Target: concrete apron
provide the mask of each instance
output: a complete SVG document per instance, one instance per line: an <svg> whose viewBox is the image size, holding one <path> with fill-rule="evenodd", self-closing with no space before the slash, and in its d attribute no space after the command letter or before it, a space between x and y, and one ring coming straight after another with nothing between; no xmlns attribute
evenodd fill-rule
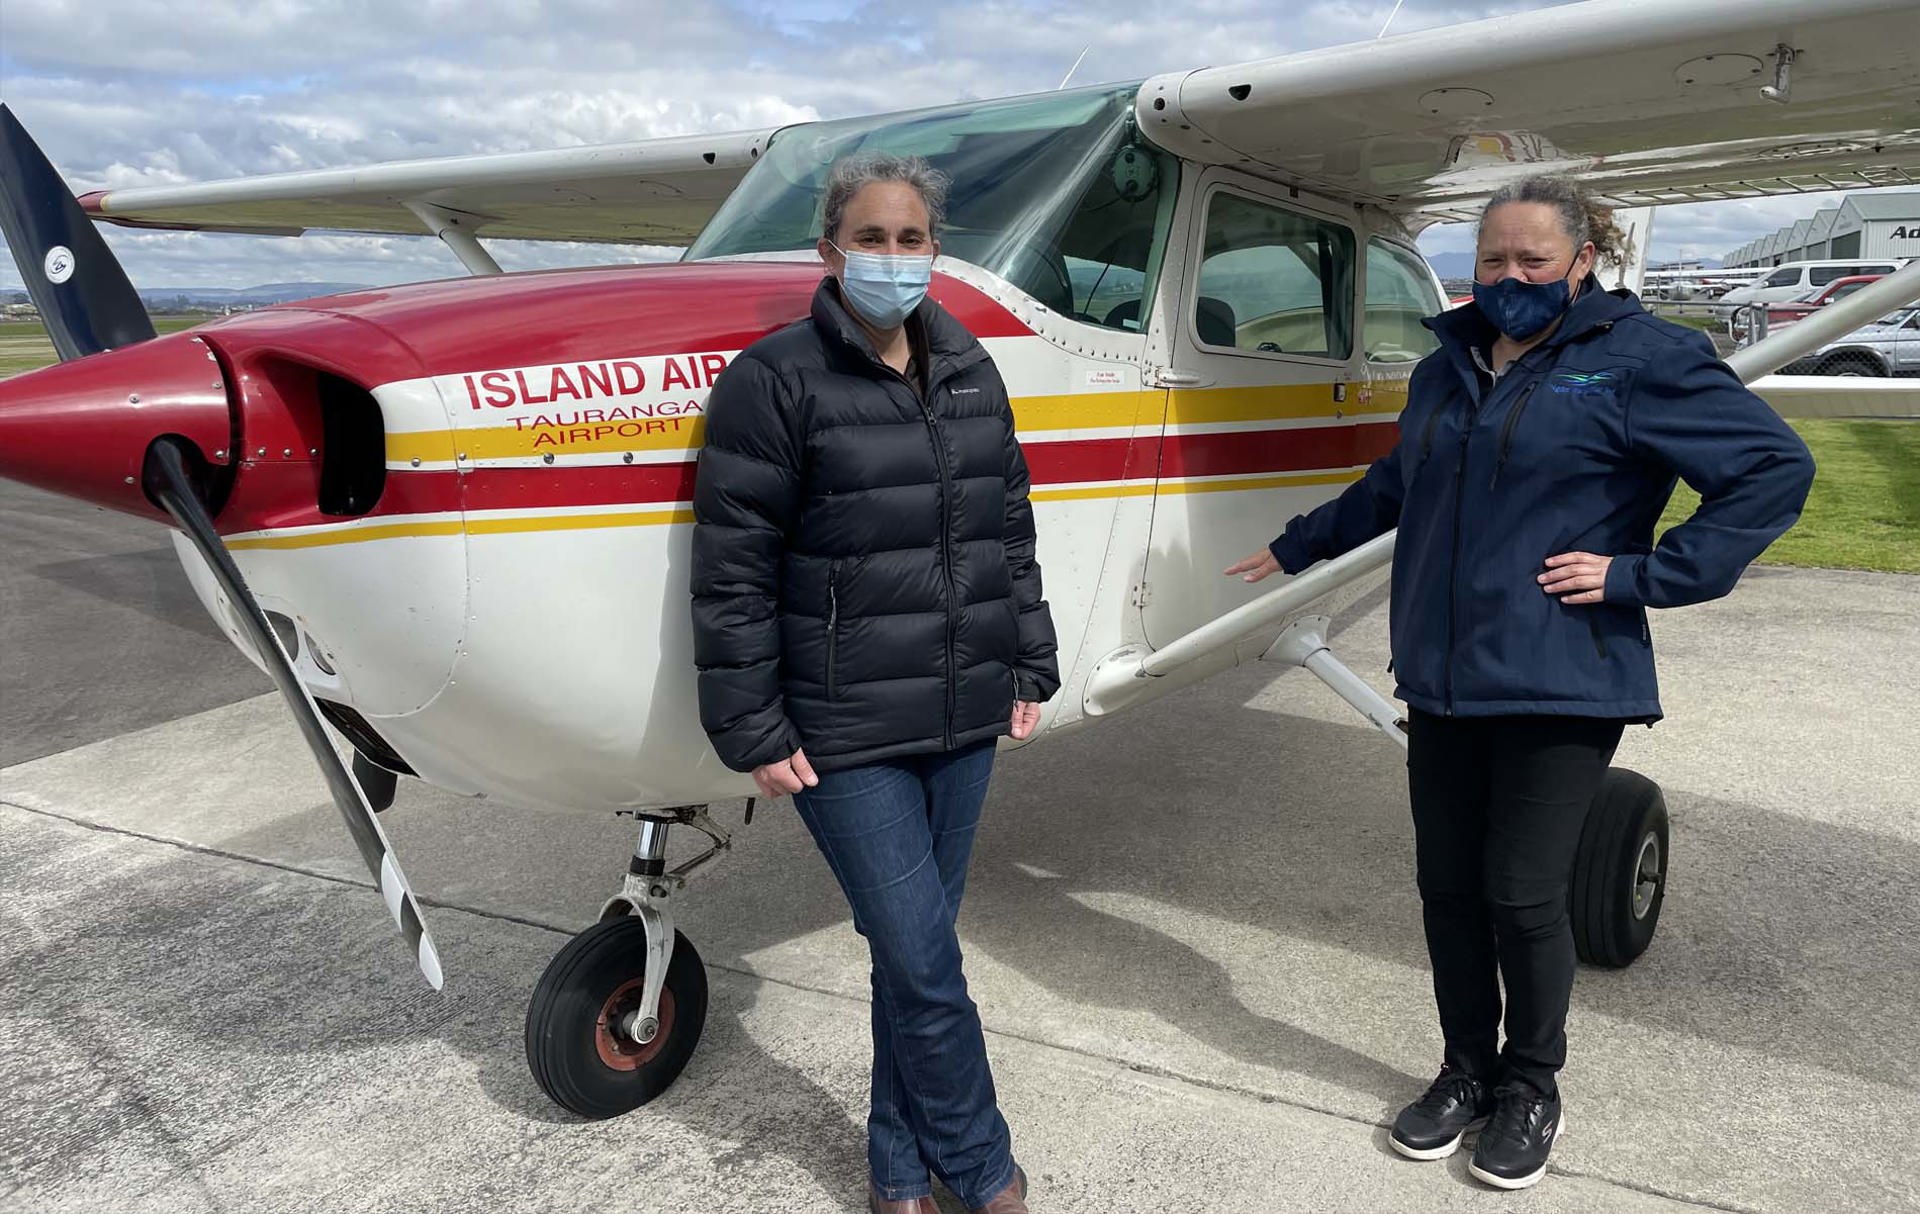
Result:
<svg viewBox="0 0 1920 1214"><path fill-rule="evenodd" d="M525 1073L519 1034L528 989L552 952L615 888L632 840L630 824L505 810L406 783L385 822L430 915L450 977L446 996L426 992L405 957L277 700L262 696L0 771L5 993L0 995L0 1209L454 1208L489 1196L520 1208L857 1209L867 1068L865 955L828 876L789 810L765 808L717 874L683 899L680 922L713 967L714 1005L702 1050L668 1096L619 1122L584 1126L549 1107ZM1463 1159L1417 1166L1387 1154L1380 1125L1430 1078L1438 1060L1398 756L1309 677L1255 668L1003 760L977 852L961 931L1017 1150L1036 1181L1036 1208L1502 1209L1516 1202L1465 1179ZM1659 939L1632 970L1581 972L1570 1026L1569 1133L1529 1209L1634 1210L1684 1201L1764 1211L1911 1209L1920 1199L1920 1165L1893 1147L1920 1113L1920 953L1911 922L1920 900L1919 727L1904 709L1920 661L1920 578L1760 570L1728 602L1655 617L1670 721L1629 735L1619 759L1663 782L1674 814L1674 870ZM1385 690L1384 617L1378 607L1349 621L1337 650Z"/></svg>

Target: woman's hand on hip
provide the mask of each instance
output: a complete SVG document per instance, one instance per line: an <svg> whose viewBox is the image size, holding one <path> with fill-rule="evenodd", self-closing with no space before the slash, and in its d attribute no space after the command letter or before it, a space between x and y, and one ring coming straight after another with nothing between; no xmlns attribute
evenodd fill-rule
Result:
<svg viewBox="0 0 1920 1214"><path fill-rule="evenodd" d="M1015 741L1024 741L1033 734L1041 715L1041 707L1039 703L1016 700L1013 706L1011 721L1011 736Z"/></svg>
<svg viewBox="0 0 1920 1214"><path fill-rule="evenodd" d="M1562 603L1570 605L1590 604L1603 602L1607 573L1613 558L1584 552L1572 552L1549 557L1545 563L1547 570L1536 578L1545 593L1559 597Z"/></svg>
<svg viewBox="0 0 1920 1214"><path fill-rule="evenodd" d="M1257 553L1249 556L1227 568L1223 573L1228 576L1239 575L1246 583L1256 583L1280 571L1279 563L1269 549L1263 549Z"/></svg>
<svg viewBox="0 0 1920 1214"><path fill-rule="evenodd" d="M789 759L756 767L752 774L761 796L768 800L776 800L783 796L816 786L820 782L802 750L797 750Z"/></svg>

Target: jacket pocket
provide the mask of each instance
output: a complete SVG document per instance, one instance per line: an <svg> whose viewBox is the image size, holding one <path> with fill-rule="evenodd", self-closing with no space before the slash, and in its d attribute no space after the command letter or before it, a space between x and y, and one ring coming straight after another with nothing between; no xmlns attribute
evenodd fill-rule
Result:
<svg viewBox="0 0 1920 1214"><path fill-rule="evenodd" d="M1489 490L1496 488L1501 473L1511 453L1513 437L1523 414L1539 382L1535 380L1526 387L1511 408L1501 428L1495 461L1489 484Z"/></svg>
<svg viewBox="0 0 1920 1214"><path fill-rule="evenodd" d="M836 558L830 562L828 578L828 590L829 610L827 630L825 685L828 701L837 699L838 688L837 667L837 654L839 627L838 583L842 561Z"/></svg>
<svg viewBox="0 0 1920 1214"><path fill-rule="evenodd" d="M1598 656L1603 660L1609 659L1610 651L1597 613L1590 609L1586 612L1590 630Z"/></svg>
<svg viewBox="0 0 1920 1214"><path fill-rule="evenodd" d="M1431 456L1435 433L1443 407L1437 405L1429 414L1423 430L1416 461L1405 478L1410 485L1412 480L1426 464Z"/></svg>

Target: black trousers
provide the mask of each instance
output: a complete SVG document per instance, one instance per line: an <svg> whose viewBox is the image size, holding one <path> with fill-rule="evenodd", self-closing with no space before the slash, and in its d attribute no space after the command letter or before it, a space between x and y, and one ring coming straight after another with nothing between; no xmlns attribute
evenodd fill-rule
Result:
<svg viewBox="0 0 1920 1214"><path fill-rule="evenodd" d="M1409 784L1416 834L1417 874L1446 1062L1494 1082L1522 1081L1551 1097L1566 1054L1565 1025L1576 961L1568 907L1569 882L1585 818L1622 734L1622 721L1566 716L1444 718L1414 711L1409 718ZM1504 979L1506 1046L1498 1045Z"/></svg>

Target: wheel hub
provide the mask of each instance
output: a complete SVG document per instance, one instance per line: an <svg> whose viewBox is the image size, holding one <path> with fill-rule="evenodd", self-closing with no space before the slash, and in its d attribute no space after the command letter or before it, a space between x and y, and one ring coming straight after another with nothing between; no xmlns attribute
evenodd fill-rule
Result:
<svg viewBox="0 0 1920 1214"><path fill-rule="evenodd" d="M660 995L656 1021L635 1020L643 993L644 977L636 977L616 988L603 1004L595 1023L595 1046L601 1062L613 1070L634 1071L647 1064L661 1051L671 1033L674 1020L674 998L671 989L663 989Z"/></svg>
<svg viewBox="0 0 1920 1214"><path fill-rule="evenodd" d="M1651 910L1663 880L1661 868L1661 848L1658 836L1650 832L1643 838L1634 869L1634 886L1632 900L1632 912L1636 920L1644 920Z"/></svg>

